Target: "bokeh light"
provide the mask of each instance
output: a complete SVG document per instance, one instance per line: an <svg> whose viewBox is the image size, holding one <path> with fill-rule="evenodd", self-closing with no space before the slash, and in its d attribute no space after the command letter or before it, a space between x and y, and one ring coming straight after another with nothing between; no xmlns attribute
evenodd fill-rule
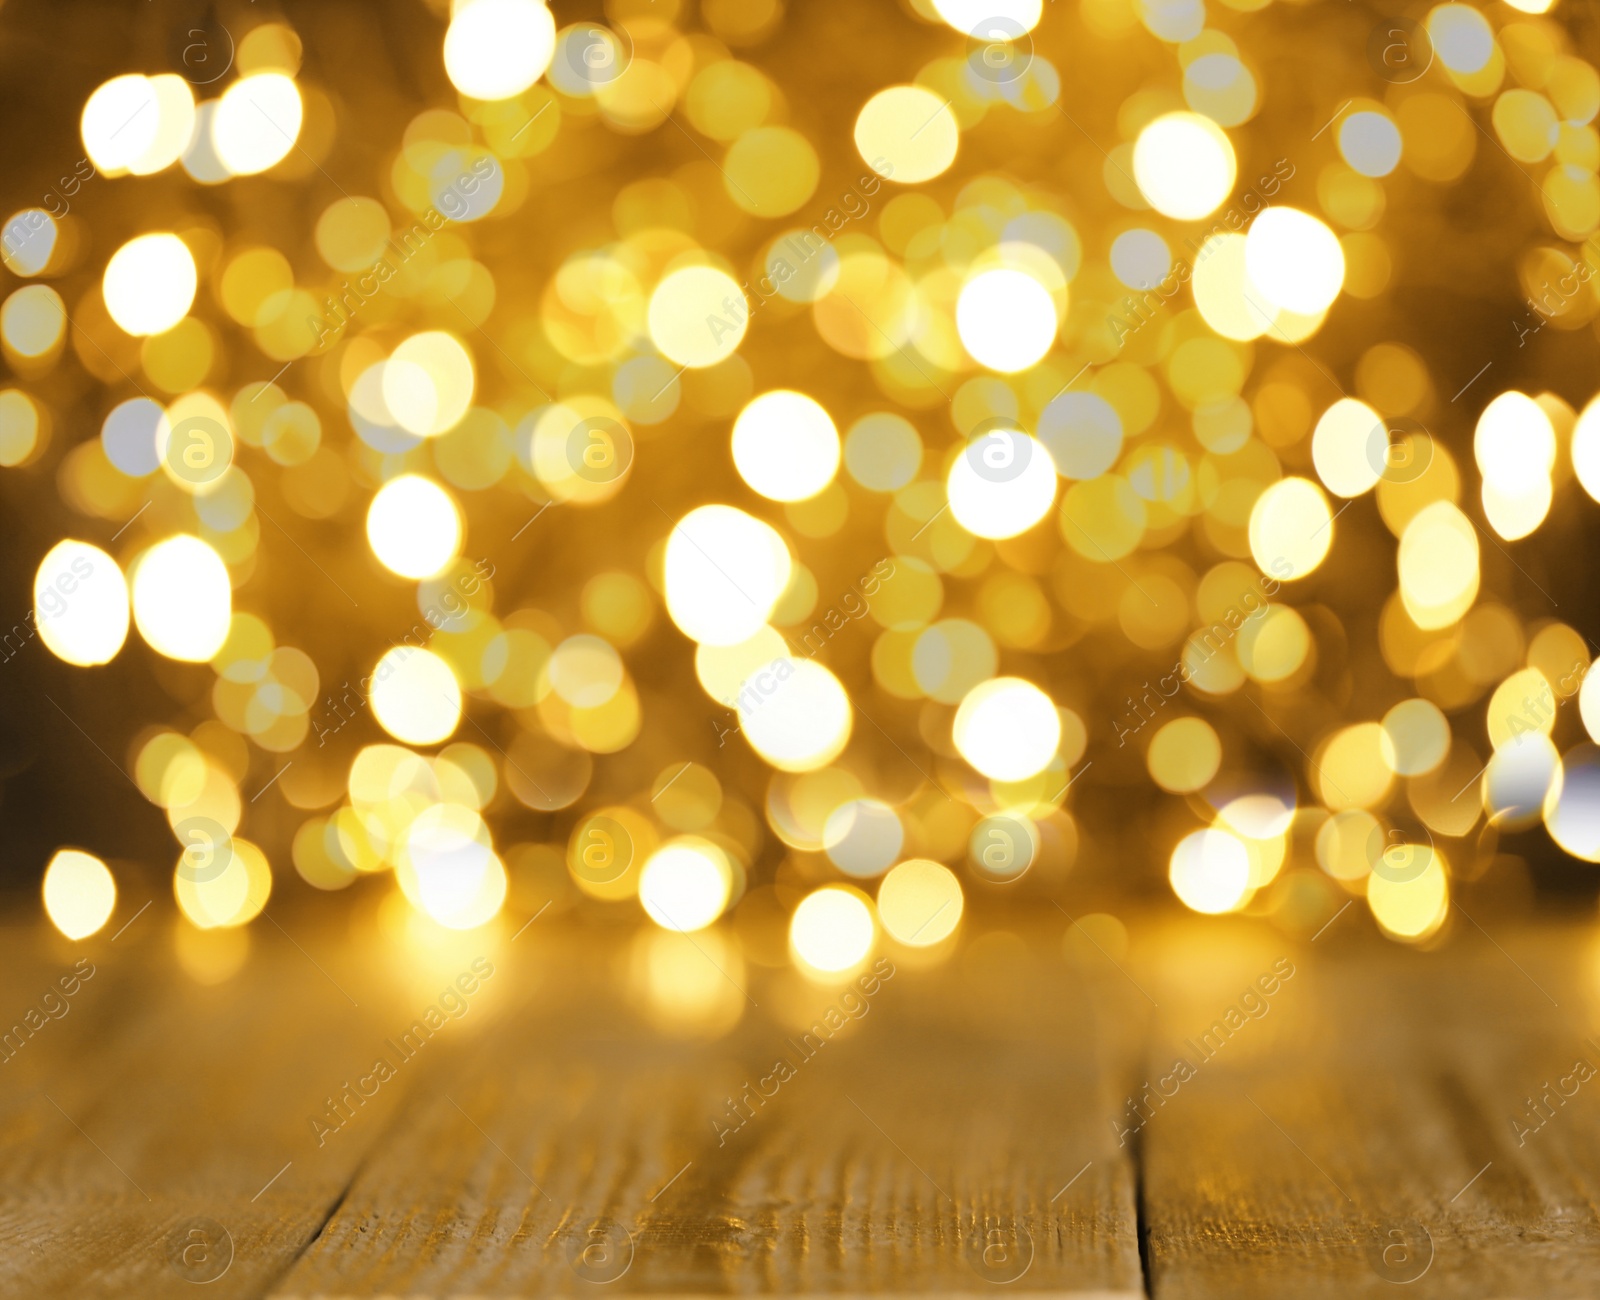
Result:
<svg viewBox="0 0 1600 1300"><path fill-rule="evenodd" d="M71 940L81 940L95 934L103 927L114 911L117 891L112 873L100 859L82 850L63 849L56 852L47 866L42 885L43 902L49 919L61 933Z"/></svg>

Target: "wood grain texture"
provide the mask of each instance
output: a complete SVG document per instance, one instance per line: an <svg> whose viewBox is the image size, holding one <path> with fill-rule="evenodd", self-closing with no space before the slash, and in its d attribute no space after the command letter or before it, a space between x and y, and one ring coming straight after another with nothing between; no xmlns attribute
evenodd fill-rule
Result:
<svg viewBox="0 0 1600 1300"><path fill-rule="evenodd" d="M1295 944L1256 922L1191 920L1151 926L1127 958L1058 943L1064 923L976 939L936 970L902 966L870 992L823 988L722 957L691 1003L666 1002L641 975L655 940L539 929L426 950L373 935L256 928L245 966L217 986L198 983L175 961L169 922L75 947L14 931L0 950L0 975L13 1019L86 954L96 971L0 1070L0 1298L200 1295L168 1256L194 1218L212 1220L232 1235L232 1265L202 1294L240 1297L800 1294L1032 1294L1169 1298L1435 1296L1592 1296L1600 1266L1600 1042L1593 946L1582 929L1460 930L1439 952L1410 952L1354 934ZM707 935L675 951L709 964Z"/></svg>
<svg viewBox="0 0 1600 1300"><path fill-rule="evenodd" d="M314 1245L274 1293L278 1296L588 1293L607 1281L620 1293L974 1294L998 1290L1086 1296L1141 1296L1131 1165L1100 1121L1117 1068L1090 1009L1096 1000L1128 1022L1127 994L1095 988L1071 970L1019 948L979 970L899 971L868 998L802 987L792 975L754 978L739 1028L716 1044L665 1040L615 1005L583 1004L575 979L481 1053L439 1096L418 1093ZM826 1039L803 1028L860 1005L867 1008Z"/></svg>
<svg viewBox="0 0 1600 1300"><path fill-rule="evenodd" d="M1442 1297L1593 1296L1600 1273L1600 1074L1580 1086L1573 1068L1580 1058L1600 1068L1600 1051L1585 1039L1596 1020L1589 939L1574 927L1484 935L1459 924L1453 943L1438 953L1416 953L1370 942L1289 947L1244 928L1217 927L1207 943L1169 942L1162 998L1167 1014L1152 1041L1152 1072L1185 1058L1196 1070L1139 1130L1153 1295L1162 1300L1298 1296L1339 1298L1405 1294ZM1511 1120L1529 1110L1526 1098L1565 1078L1576 1095L1555 1106L1543 1129L1520 1141ZM1284 955L1296 969L1256 1019L1240 993ZM1233 1004L1244 1023L1225 1040L1201 1037Z"/></svg>
<svg viewBox="0 0 1600 1300"><path fill-rule="evenodd" d="M401 1078L337 1139L318 1149L307 1121L325 1099L371 1062L365 1046L405 1024L395 1007L398 981L340 958L329 935L289 937L263 920L250 936L251 960L237 976L213 987L195 981L174 962L169 922L145 915L113 946L106 935L70 948L36 933L10 931L3 949L6 1029L24 1019L27 1006L45 1007L44 1023L0 1065L0 1264L0 1297L166 1297L182 1293L226 1263L226 1272L205 1284L208 1297L262 1296L318 1231L410 1079ZM44 996L82 957L94 967L56 1019Z"/></svg>

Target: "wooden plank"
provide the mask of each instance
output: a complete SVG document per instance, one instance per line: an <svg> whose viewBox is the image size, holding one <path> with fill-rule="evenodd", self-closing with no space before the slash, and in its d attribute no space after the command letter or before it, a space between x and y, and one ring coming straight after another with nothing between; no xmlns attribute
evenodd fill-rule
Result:
<svg viewBox="0 0 1600 1300"><path fill-rule="evenodd" d="M1600 1068L1600 1052L1584 1037L1595 1011L1585 931L1547 927L1486 937L1461 923L1443 951L1416 954L1378 941L1295 946L1243 924L1213 927L1206 942L1192 923L1170 944L1161 996L1168 1013L1153 1041L1150 1073L1175 1094L1153 1106L1139 1130L1152 1291L1159 1300L1301 1296L1311 1299L1392 1295L1402 1283L1415 1295L1592 1297L1600 1271L1600 1229L1592 1208L1600 1194L1600 1075L1579 1086L1572 1067L1580 1057ZM1551 1107L1545 1130L1519 1143L1511 1121L1534 1091L1564 1078L1574 1097ZM1285 957L1296 971L1269 996L1254 981ZM1181 1056L1195 1072L1182 1082L1170 1072Z"/></svg>
<svg viewBox="0 0 1600 1300"><path fill-rule="evenodd" d="M1143 1294L1135 1231L1133 1167L1099 1118L1111 1102L1104 1080L1123 1075L1091 1010L1121 1024L1136 1019L1137 991L1090 982L1051 952L1045 961L1016 945L980 971L959 962L937 971L897 970L870 992L812 989L790 973L763 972L749 983L738 1026L718 1042L672 1041L612 997L578 965L433 1096L418 1092L320 1236L273 1294L283 1298L354 1294L537 1294L585 1292L608 1280L620 1291L683 1295L754 1291L790 1294L980 1294L1004 1283L1019 1292L1126 1298Z"/></svg>
<svg viewBox="0 0 1600 1300"><path fill-rule="evenodd" d="M207 1296L260 1296L313 1238L419 1069L398 1077L319 1149L310 1122L328 1097L370 1065L372 1048L406 1024L408 984L385 958L367 967L340 952L343 930L289 934L263 919L246 939L250 958L236 975L215 986L197 982L173 960L173 920L152 909L113 945L107 934L71 948L39 930L11 930L3 946L7 1028L31 1006L43 1008L44 1024L0 1068L0 1234L13 1247L0 1253L0 1296L169 1297L209 1278ZM94 972L61 1004L46 994L84 957Z"/></svg>

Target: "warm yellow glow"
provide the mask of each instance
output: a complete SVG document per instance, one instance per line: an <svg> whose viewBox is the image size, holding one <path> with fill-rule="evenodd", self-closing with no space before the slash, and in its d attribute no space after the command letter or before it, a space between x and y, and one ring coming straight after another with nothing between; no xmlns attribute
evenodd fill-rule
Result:
<svg viewBox="0 0 1600 1300"><path fill-rule="evenodd" d="M711 841L689 834L665 842L645 863L639 879L639 901L650 918L664 929L683 932L698 931L714 922L722 913L730 897L732 873L724 852Z"/></svg>
<svg viewBox="0 0 1600 1300"><path fill-rule="evenodd" d="M41 561L34 580L34 618L42 641L50 651L65 662L81 666L104 664L116 655L126 639L130 617L127 583L114 558L98 548L82 541L66 540L53 547Z"/></svg>
<svg viewBox="0 0 1600 1300"><path fill-rule="evenodd" d="M960 144L960 128L946 98L923 86L897 85L878 92L862 107L854 125L854 141L862 159L881 175L906 186L930 180L946 171L954 161Z"/></svg>
<svg viewBox="0 0 1600 1300"><path fill-rule="evenodd" d="M50 286L39 284L26 286L11 294L0 308L0 334L7 348L24 358L44 358L50 355L62 341L67 325L65 306L59 294Z"/></svg>
<svg viewBox="0 0 1600 1300"><path fill-rule="evenodd" d="M462 702L460 685L448 662L431 651L402 645L393 647L381 657L371 677L370 699L374 715L385 731L406 744L430 745L442 742L454 732L460 721Z"/></svg>
<svg viewBox="0 0 1600 1300"><path fill-rule="evenodd" d="M1553 500L1551 476L1557 453L1557 440L1550 418L1540 405L1522 392L1510 391L1495 397L1482 412L1475 429L1474 456L1483 478L1481 496L1490 524L1501 537L1512 540L1529 535L1543 522Z"/></svg>
<svg viewBox="0 0 1600 1300"><path fill-rule="evenodd" d="M1306 478L1288 477L1272 485L1254 502L1249 521L1249 540L1252 557L1263 573L1287 581L1303 578L1320 565L1331 547L1334 528L1332 513L1320 487Z"/></svg>
<svg viewBox="0 0 1600 1300"><path fill-rule="evenodd" d="M581 634L565 639L554 648L547 663L546 670L551 687L561 699L578 708L598 708L608 703L622 686L626 675L621 658L607 640L593 635Z"/></svg>
<svg viewBox="0 0 1600 1300"><path fill-rule="evenodd" d="M1398 872L1374 871L1367 879L1367 901L1375 919L1383 930L1394 937L1405 939L1422 939L1436 931L1448 914L1449 898L1447 881L1438 850L1423 846L1411 846L1427 860L1420 872L1409 866Z"/></svg>
<svg viewBox="0 0 1600 1300"><path fill-rule="evenodd" d="M1216 210L1232 191L1236 176L1236 156L1227 135L1209 117L1189 112L1170 112L1145 125L1136 140L1133 155L1134 177L1146 200L1161 214L1179 220L1198 220Z"/></svg>
<svg viewBox="0 0 1600 1300"><path fill-rule="evenodd" d="M372 500L367 513L366 533L374 554L389 571L406 578L424 579L442 572L458 554L462 529L460 515L449 493L432 480L416 474L406 474L385 483Z"/></svg>
<svg viewBox="0 0 1600 1300"><path fill-rule="evenodd" d="M1252 679L1266 683L1281 682L1295 674L1304 663L1312 647L1312 638L1306 622L1291 606L1269 604L1246 622L1237 634L1236 653L1240 664Z"/></svg>
<svg viewBox="0 0 1600 1300"><path fill-rule="evenodd" d="M156 129L147 148L127 164L128 171L136 175L148 175L156 173L175 163L189 144L195 129L196 109L189 83L178 74L166 73L149 79L148 86L155 99L157 122Z"/></svg>
<svg viewBox="0 0 1600 1300"><path fill-rule="evenodd" d="M1557 449L1556 436L1549 417L1536 401L1521 392L1509 391L1496 396L1484 409L1477 422L1474 438L1474 454L1480 472L1498 488L1507 493L1518 492L1547 480L1555 461Z"/></svg>
<svg viewBox="0 0 1600 1300"><path fill-rule="evenodd" d="M876 927L871 909L859 893L847 887L827 886L815 891L802 900L791 918L789 935L792 951L800 962L814 970L830 974L850 970L869 955L876 935Z"/></svg>
<svg viewBox="0 0 1600 1300"><path fill-rule="evenodd" d="M1169 866L1169 881L1179 900L1194 911L1209 914L1218 914L1236 910L1251 893L1251 860L1244 841L1229 831L1210 828L1195 831L1184 837L1173 850Z"/></svg>
<svg viewBox="0 0 1600 1300"><path fill-rule="evenodd" d="M158 653L176 660L202 662L211 659L226 641L232 618L232 588L227 568L214 549L198 537L181 534L163 540L144 552L135 563L132 579L132 612L140 635Z"/></svg>
<svg viewBox="0 0 1600 1300"><path fill-rule="evenodd" d="M251 175L264 172L283 160L294 147L301 129L303 113L301 97L293 79L279 72L265 72L241 78L226 90L217 105L211 127L212 143L221 164L234 175Z"/></svg>
<svg viewBox="0 0 1600 1300"><path fill-rule="evenodd" d="M40 207L18 210L0 229L4 237L0 241L0 261L15 274L22 277L38 275L48 267L58 246L62 230L48 212Z"/></svg>
<svg viewBox="0 0 1600 1300"><path fill-rule="evenodd" d="M1188 717L1176 719L1163 725L1152 738L1146 760L1151 777L1162 788L1175 793L1187 793L1200 789L1210 782L1219 768L1222 755L1221 743L1214 729L1202 718Z"/></svg>
<svg viewBox="0 0 1600 1300"><path fill-rule="evenodd" d="M945 485L953 517L967 531L982 538L999 539L1015 536L1032 527L1048 513L1054 501L1058 477L1055 464L1043 444L1016 429L996 427L971 441L963 452L953 460Z"/></svg>
<svg viewBox="0 0 1600 1300"><path fill-rule="evenodd" d="M1331 810L1378 807L1392 788L1394 773L1385 760L1386 731L1379 723L1361 722L1337 730L1325 744L1313 766L1313 772L1322 800Z"/></svg>
<svg viewBox="0 0 1600 1300"><path fill-rule="evenodd" d="M1592 667L1584 673L1578 699L1581 721L1591 741L1600 740L1600 673L1592 672Z"/></svg>
<svg viewBox="0 0 1600 1300"><path fill-rule="evenodd" d="M732 507L714 504L690 511L674 528L667 544L664 567L667 609L675 624L690 638L705 645L732 646L751 638L764 626L788 584L793 565L785 542L772 527Z"/></svg>
<svg viewBox="0 0 1600 1300"><path fill-rule="evenodd" d="M1426 17L1427 34L1441 63L1453 72L1464 74L1476 73L1485 68L1493 55L1495 44L1492 30L1484 17L1474 7L1459 3L1437 5Z"/></svg>
<svg viewBox="0 0 1600 1300"><path fill-rule="evenodd" d="M1328 875L1340 880L1360 880L1371 872L1373 864L1381 855L1374 851L1386 843L1383 826L1372 814L1360 809L1338 811L1328 818L1317 831L1314 850L1318 863Z"/></svg>
<svg viewBox="0 0 1600 1300"><path fill-rule="evenodd" d="M962 34L982 39L1004 40L1032 30L1039 23L1043 9L1043 0L933 0L933 7L945 22Z"/></svg>
<svg viewBox="0 0 1600 1300"><path fill-rule="evenodd" d="M450 930L469 930L485 924L498 915L509 887L504 865L494 851L488 829L475 809L464 805L446 802L427 805L410 822L396 861L396 878L411 904L425 915Z"/></svg>
<svg viewBox="0 0 1600 1300"><path fill-rule="evenodd" d="M1251 281L1274 307L1311 317L1327 309L1337 297L1344 282L1345 266L1343 251L1337 236L1319 219L1295 208L1277 205L1267 207L1252 223L1245 239L1246 268Z"/></svg>
<svg viewBox="0 0 1600 1300"><path fill-rule="evenodd" d="M705 265L690 265L671 272L662 279L650 297L647 314L649 335L656 347L678 367L699 368L711 367L735 352L748 329L749 309L740 285L724 271Z"/></svg>
<svg viewBox="0 0 1600 1300"><path fill-rule="evenodd" d="M1600 502L1600 397L1596 397L1588 403L1580 414L1572 433L1571 456L1578 480L1592 500Z"/></svg>
<svg viewBox="0 0 1600 1300"><path fill-rule="evenodd" d="M954 744L964 759L978 771L995 780L1021 781L1041 771L1055 755L1061 740L1061 720L1050 697L1033 684L1016 677L1000 677L983 682L968 692L959 705L952 730Z"/></svg>
<svg viewBox="0 0 1600 1300"><path fill-rule="evenodd" d="M1389 453L1389 436L1382 417L1365 402L1343 397L1331 405L1320 417L1313 433L1312 456L1317 475L1328 490L1341 497L1359 496L1374 487L1382 477Z"/></svg>
<svg viewBox="0 0 1600 1300"><path fill-rule="evenodd" d="M1448 720L1436 704L1426 699L1414 698L1396 704L1383 716L1380 746L1384 759L1397 775L1417 776L1433 770L1444 760L1448 752L1451 738Z"/></svg>
<svg viewBox="0 0 1600 1300"><path fill-rule="evenodd" d="M1191 283L1196 306L1207 324L1223 337L1239 341L1254 340L1273 328L1274 316L1271 303L1266 302L1250 280L1246 268L1246 238L1243 234L1224 232L1208 236L1195 260Z"/></svg>
<svg viewBox="0 0 1600 1300"><path fill-rule="evenodd" d="M842 752L851 734L853 715L848 694L833 673L813 660L797 660L784 656L763 667L748 679L738 698L737 711L743 735L760 756L775 767L787 771L807 771L826 765Z"/></svg>
<svg viewBox="0 0 1600 1300"><path fill-rule="evenodd" d="M245 925L261 912L271 893L272 874L264 853L255 845L234 835L222 846L215 859L196 869L182 856L174 874L174 892L181 911L190 922L202 929Z"/></svg>
<svg viewBox="0 0 1600 1300"><path fill-rule="evenodd" d="M880 884L877 899L878 913L885 930L895 939L909 946L924 947L939 943L953 933L959 923L963 909L963 893L958 878L946 867L927 859L911 859L894 867Z"/></svg>
<svg viewBox="0 0 1600 1300"><path fill-rule="evenodd" d="M80 121L81 136L89 158L103 175L125 174L149 150L156 139L161 117L156 89L150 78L137 74L128 74L113 78L97 87L86 102Z"/></svg>
<svg viewBox="0 0 1600 1300"><path fill-rule="evenodd" d="M1024 370L1038 362L1049 350L1055 340L1057 328L1056 309L1049 291L1037 280L1019 270L1001 267L980 272L963 284L956 306L957 329L964 347L981 365L1006 374Z"/></svg>
<svg viewBox="0 0 1600 1300"><path fill-rule="evenodd" d="M122 245L107 263L101 288L107 309L118 326L131 335L142 336L164 333L185 316L194 300L198 278L193 257L184 243L173 233L154 233L137 237Z"/></svg>
<svg viewBox="0 0 1600 1300"><path fill-rule="evenodd" d="M789 390L775 390L760 395L745 406L734 423L731 448L738 473L753 490L773 501L798 501L814 496L834 481L842 452L837 428L825 409L809 395Z"/></svg>
<svg viewBox="0 0 1600 1300"><path fill-rule="evenodd" d="M1553 731L1557 708L1553 687L1538 668L1528 667L1512 673L1495 690L1487 706L1485 721L1491 746L1497 751L1532 733L1548 735Z"/></svg>
<svg viewBox="0 0 1600 1300"><path fill-rule="evenodd" d="M1586 743L1568 753L1546 792L1542 810L1545 826L1551 837L1563 851L1584 861L1600 863L1600 749Z"/></svg>
<svg viewBox="0 0 1600 1300"><path fill-rule="evenodd" d="M1406 526L1399 543L1398 560L1400 591L1406 612L1421 629L1445 628L1460 620L1475 600L1479 585L1479 546L1476 531L1463 513L1449 501L1436 501L1418 512Z"/></svg>
<svg viewBox="0 0 1600 1300"><path fill-rule="evenodd" d="M476 385L472 356L456 337L444 331L427 331L407 338L395 351L383 371L382 387L385 404L404 430L428 438L445 433L461 422L471 405Z"/></svg>
<svg viewBox="0 0 1600 1300"><path fill-rule="evenodd" d="M47 866L42 885L43 902L49 919L63 935L72 940L83 940L100 930L113 913L116 901L116 885L110 870L99 858L81 850L63 849L56 852Z"/></svg>
<svg viewBox="0 0 1600 1300"><path fill-rule="evenodd" d="M546 6L536 0L470 0L457 4L444 40L445 70L452 84L464 95L487 101L508 99L528 89L548 68L555 48L556 30L554 18Z"/></svg>

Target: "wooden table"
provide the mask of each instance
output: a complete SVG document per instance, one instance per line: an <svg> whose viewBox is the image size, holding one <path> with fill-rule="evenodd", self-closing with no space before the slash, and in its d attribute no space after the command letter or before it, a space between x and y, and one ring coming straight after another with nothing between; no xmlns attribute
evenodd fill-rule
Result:
<svg viewBox="0 0 1600 1300"><path fill-rule="evenodd" d="M1415 952L1377 941L1354 908L1311 941L1248 920L1142 919L1126 953L1050 914L1013 932L972 936L936 967L895 956L891 976L833 991L740 960L719 942L578 930L552 918L437 943L285 912L199 947L155 907L121 932L71 946L20 920L0 935L4 1023L40 1026L6 1042L0 1089L0 1296L485 1297L559 1294L1039 1294L1105 1297L1595 1296L1600 1286L1600 1066L1591 926L1460 923L1439 952ZM691 975L652 986L651 965Z"/></svg>

